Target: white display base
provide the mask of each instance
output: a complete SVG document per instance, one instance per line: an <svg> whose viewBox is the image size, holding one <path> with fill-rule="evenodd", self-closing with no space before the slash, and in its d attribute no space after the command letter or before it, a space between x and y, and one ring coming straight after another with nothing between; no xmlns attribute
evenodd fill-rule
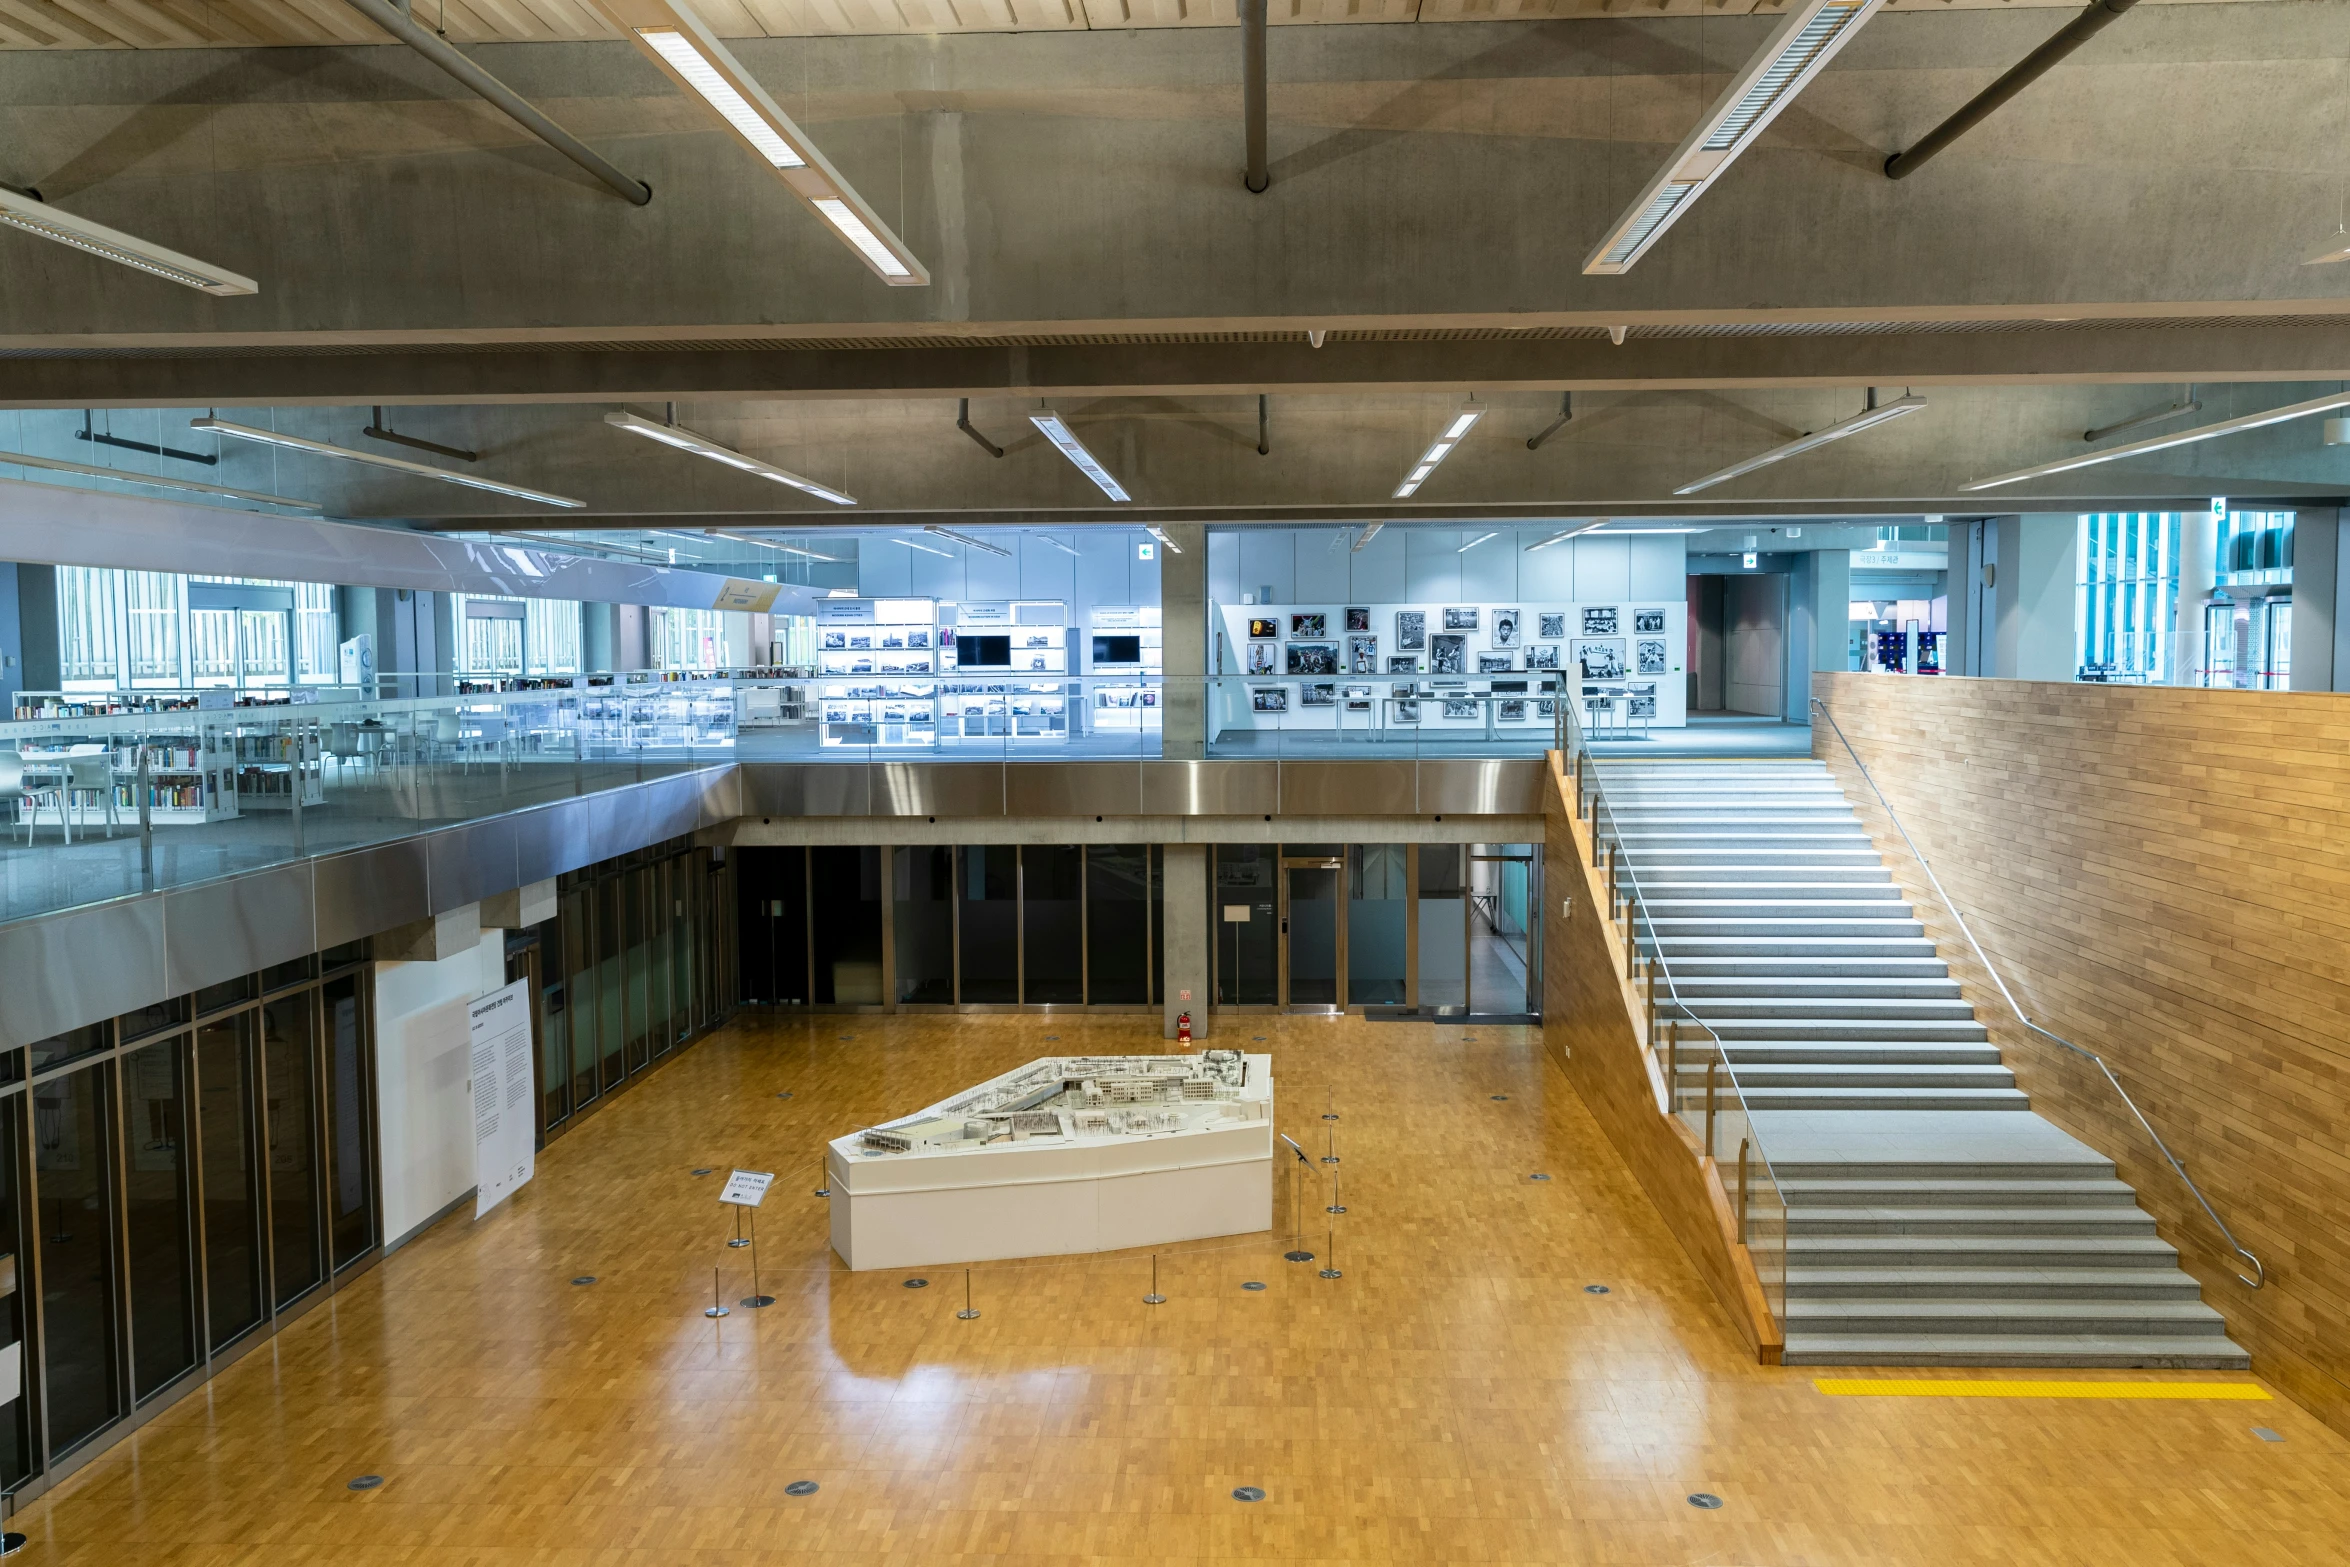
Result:
<svg viewBox="0 0 2350 1567"><path fill-rule="evenodd" d="M862 1155L858 1136L836 1140L826 1149L832 1246L853 1271L930 1266L1116 1250L1267 1231L1273 1224L1273 1110L1270 1056L1250 1055L1244 1101L1262 1101L1262 1118L1154 1135L1037 1139L967 1150Z"/></svg>

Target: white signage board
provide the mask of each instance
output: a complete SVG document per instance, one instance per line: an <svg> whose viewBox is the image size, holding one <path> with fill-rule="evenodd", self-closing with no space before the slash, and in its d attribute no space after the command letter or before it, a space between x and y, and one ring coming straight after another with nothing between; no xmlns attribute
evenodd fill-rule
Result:
<svg viewBox="0 0 2350 1567"><path fill-rule="evenodd" d="M468 1008L477 1177L477 1219L488 1212L533 1176L535 1166L532 1065L532 1034L527 980L517 980L471 1003Z"/></svg>
<svg viewBox="0 0 2350 1567"><path fill-rule="evenodd" d="M772 1173L738 1170L732 1170L720 1198L720 1202L756 1208L762 1204L764 1196L775 1178Z"/></svg>

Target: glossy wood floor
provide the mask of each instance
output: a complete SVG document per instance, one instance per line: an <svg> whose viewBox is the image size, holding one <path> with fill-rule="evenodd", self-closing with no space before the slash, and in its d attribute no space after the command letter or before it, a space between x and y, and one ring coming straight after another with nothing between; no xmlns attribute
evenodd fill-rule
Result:
<svg viewBox="0 0 2350 1567"><path fill-rule="evenodd" d="M811 1196L821 1141L1048 1051L1159 1049L1148 1018L750 1018L693 1050L543 1154L536 1181L487 1222L448 1221L20 1516L32 1563L475 1566L1110 1561L2177 1564L2350 1562L2350 1446L2289 1404L1825 1397L1803 1372L1747 1364L1731 1331L1528 1029L1237 1017L1220 1040L1275 1054L1283 1128L1320 1155L1332 1106L1343 1178L1336 1282L1281 1259L1278 1239L1207 1243L1162 1258L1163 1307L1146 1306L1147 1257L975 1269L976 1322L959 1321L960 1270L932 1269L929 1289L841 1271L826 1252L824 1204ZM782 1172L761 1221L762 1278L778 1305L705 1321L715 1263L730 1303L748 1293L748 1252L727 1250L717 1186L732 1165Z"/></svg>

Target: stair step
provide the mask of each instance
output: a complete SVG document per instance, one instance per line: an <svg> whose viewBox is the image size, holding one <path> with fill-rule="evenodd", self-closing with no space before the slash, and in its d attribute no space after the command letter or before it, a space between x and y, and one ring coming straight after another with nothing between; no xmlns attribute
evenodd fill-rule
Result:
<svg viewBox="0 0 2350 1567"><path fill-rule="evenodd" d="M1709 1007L1729 1007L1741 1002L1873 1005L1886 1003L1953 1002L1965 1005L1960 984L1943 974L1890 978L1866 976L1756 975L1749 973L1680 973L1677 967L1672 977L1674 989L1683 997L1702 998Z"/></svg>
<svg viewBox="0 0 2350 1567"><path fill-rule="evenodd" d="M2068 1334L2118 1338L2144 1334L2167 1337L2206 1336L2225 1340L2225 1322L2218 1312L2199 1300L2144 1299L1864 1300L1804 1299L1786 1303L1788 1333L1940 1335Z"/></svg>
<svg viewBox="0 0 2350 1567"><path fill-rule="evenodd" d="M1871 1089L1902 1091L1926 1089L1996 1089L2013 1087L2013 1073L1996 1061L1988 1063L1756 1063L1739 1060L1733 1069L1739 1091L1750 1097L1757 1091L1817 1089L1836 1090ZM1702 1092L1704 1064L1691 1062L1685 1054L1678 1067L1685 1092Z"/></svg>
<svg viewBox="0 0 2350 1567"><path fill-rule="evenodd" d="M1724 1041L1723 1052L1742 1079L1747 1067L1908 1065L1929 1066L1957 1064L2004 1065L1997 1047L1986 1042L1950 1041L1910 1042L1820 1041L1786 1042ZM1684 1048L1708 1054L1704 1040L1691 1042L1684 1036Z"/></svg>
<svg viewBox="0 0 2350 1567"><path fill-rule="evenodd" d="M2154 1233L2154 1220L2137 1207L2052 1207L2027 1205L1972 1207L1871 1206L1837 1207L1804 1205L1788 1209L1787 1224L1789 1236L1865 1235L2099 1237Z"/></svg>
<svg viewBox="0 0 2350 1567"><path fill-rule="evenodd" d="M1807 919L1787 918L1657 918L1642 922L1657 940L1706 938L1752 940L1815 940L1827 938L1888 940L1922 939L1922 925L1914 919L1848 917Z"/></svg>
<svg viewBox="0 0 2350 1567"><path fill-rule="evenodd" d="M1840 1019L1810 1017L1788 1018L1760 1018L1725 1016L1701 1005L1695 1017L1725 1043L1828 1043L1985 1042L1988 1036L1983 1024L1959 1019L1909 1020L1879 1017ZM1660 1002L1660 1013L1669 1014Z"/></svg>
<svg viewBox="0 0 2350 1567"><path fill-rule="evenodd" d="M1788 1242L1789 1266L1853 1268L1870 1267L1985 1267L1989 1268L2176 1267L2176 1250L2153 1233L2128 1235L2062 1236L2040 1234L1978 1235L1790 1235Z"/></svg>
<svg viewBox="0 0 2350 1567"><path fill-rule="evenodd" d="M1849 1088L1777 1087L1740 1090L1747 1108L1752 1111L1962 1111L2013 1112L2029 1110L2029 1096L2019 1089L1853 1087Z"/></svg>
<svg viewBox="0 0 2350 1567"><path fill-rule="evenodd" d="M1894 1267L1880 1268L1788 1268L1785 1291L1791 1305L1795 1300L1996 1299L2200 1299L2200 1287L2193 1278L2177 1268L1982 1268Z"/></svg>
<svg viewBox="0 0 2350 1567"><path fill-rule="evenodd" d="M1660 985L1659 1014L1670 1016L1700 1016L1718 1029L1724 1022L1770 1024L1879 1022L1900 1027L1937 1022L1975 1023L1972 1005L1958 996L1785 995L1713 994L1675 976L1670 987ZM1668 999L1678 993L1679 1002Z"/></svg>
<svg viewBox="0 0 2350 1567"><path fill-rule="evenodd" d="M1847 1178L1781 1174L1778 1187L1790 1206L1844 1208L1912 1205L1945 1208L2003 1208L2028 1205L2137 1207L2135 1192L2125 1183L2113 1178L2051 1179Z"/></svg>
<svg viewBox="0 0 2350 1567"><path fill-rule="evenodd" d="M2249 1369L2250 1356L2223 1336L2180 1335L2121 1338L2085 1334L1912 1336L1789 1332L1782 1359L1788 1365L1845 1366L1935 1365L1940 1366L2184 1369Z"/></svg>
<svg viewBox="0 0 2350 1567"><path fill-rule="evenodd" d="M1760 958L1678 955L1677 949L1669 957L1675 977L1720 983L1752 981L1761 985L1827 983L1845 980L1874 980L1921 979L1938 982L1947 981L1947 965L1937 957L1832 957Z"/></svg>

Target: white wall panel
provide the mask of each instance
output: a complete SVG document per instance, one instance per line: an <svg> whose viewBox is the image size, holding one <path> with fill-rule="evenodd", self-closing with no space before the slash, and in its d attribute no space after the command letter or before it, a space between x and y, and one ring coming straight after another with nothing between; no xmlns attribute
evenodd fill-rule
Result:
<svg viewBox="0 0 2350 1567"><path fill-rule="evenodd" d="M1462 601L1508 605L1519 596L1516 550L1513 546L1514 529L1475 528L1464 531L1460 543L1465 544L1484 533L1493 532L1498 535L1457 556Z"/></svg>
<svg viewBox="0 0 2350 1567"><path fill-rule="evenodd" d="M1456 531L1437 529L1413 529L1407 533L1407 599L1457 603L1462 600L1458 548L1464 536Z"/></svg>
<svg viewBox="0 0 2350 1567"><path fill-rule="evenodd" d="M1570 546L1574 552L1575 598L1586 601L1615 601L1630 596L1630 537L1612 538L1604 537L1578 537Z"/></svg>
<svg viewBox="0 0 2350 1567"><path fill-rule="evenodd" d="M1238 534L1228 530L1218 530L1207 534L1208 560L1205 591L1212 602L1239 604L1241 591L1241 548Z"/></svg>
<svg viewBox="0 0 2350 1567"><path fill-rule="evenodd" d="M1632 535L1625 541L1630 545L1628 593L1629 597L1656 602L1681 602L1686 600L1686 536L1677 534Z"/></svg>
<svg viewBox="0 0 2350 1567"><path fill-rule="evenodd" d="M1518 557L1518 592L1528 600L1568 600L1574 597L1574 557L1579 544L1572 541L1529 553L1529 546L1553 535L1557 528L1518 529L1514 538Z"/></svg>
<svg viewBox="0 0 2350 1567"><path fill-rule="evenodd" d="M1346 601L1352 589L1351 529L1319 528L1295 530L1295 598L1300 602Z"/></svg>
<svg viewBox="0 0 2350 1567"><path fill-rule="evenodd" d="M1292 530L1245 527L1238 531L1240 546L1240 589L1242 593L1262 593L1269 586L1274 602L1288 602L1297 598L1295 565L1296 535Z"/></svg>
<svg viewBox="0 0 2350 1567"><path fill-rule="evenodd" d="M1359 551L1351 551L1352 603L1361 604L1370 601L1401 601L1410 596L1406 533L1393 528L1383 530Z"/></svg>
<svg viewBox="0 0 2350 1567"><path fill-rule="evenodd" d="M376 964L375 1001L383 1234L396 1242L474 1189L476 1176L467 1006L503 984L503 931L485 931L477 948L434 962L384 962Z"/></svg>

